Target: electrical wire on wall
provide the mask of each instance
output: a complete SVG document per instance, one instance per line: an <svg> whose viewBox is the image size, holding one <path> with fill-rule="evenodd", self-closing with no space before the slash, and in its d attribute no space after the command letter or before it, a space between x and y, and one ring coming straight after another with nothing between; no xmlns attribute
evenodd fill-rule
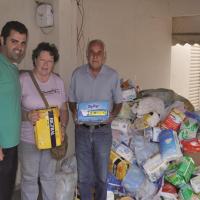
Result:
<svg viewBox="0 0 200 200"><path fill-rule="evenodd" d="M84 63L85 57L85 46L84 29L84 21L85 15L84 4L83 0L76 0L78 11L78 12L80 19L80 24L77 24L77 55L80 59L82 64Z"/></svg>

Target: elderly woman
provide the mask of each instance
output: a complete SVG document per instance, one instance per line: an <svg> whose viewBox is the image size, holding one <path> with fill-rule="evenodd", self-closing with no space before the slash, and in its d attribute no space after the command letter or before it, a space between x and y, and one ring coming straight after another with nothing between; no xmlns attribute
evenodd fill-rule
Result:
<svg viewBox="0 0 200 200"><path fill-rule="evenodd" d="M22 115L21 140L19 147L19 156L21 163L21 172L22 176L21 189L21 196L22 200L37 200L39 191L38 182L38 178L39 176L42 189L42 194L43 200L55 200L55 191L56 187L55 182L55 176L56 160L51 157L50 150L38 150L35 144L34 134L34 130L33 126L40 117L36 109L40 109L45 108L44 103L33 82L28 72L25 72L20 75L20 80L22 91ZM33 50L32 59L34 68L33 69L33 74L41 90L48 102L50 106L58 106L60 110L61 129L62 135L64 135L68 120L68 112L66 103L67 99L65 91L64 86L63 80L57 75L53 73L54 65L58 60L59 56L57 48L52 44L42 42Z"/></svg>

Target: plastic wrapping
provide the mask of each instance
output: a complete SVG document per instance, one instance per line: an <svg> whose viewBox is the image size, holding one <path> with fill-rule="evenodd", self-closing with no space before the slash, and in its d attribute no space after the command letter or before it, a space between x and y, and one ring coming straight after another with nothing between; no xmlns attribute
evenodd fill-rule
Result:
<svg viewBox="0 0 200 200"><path fill-rule="evenodd" d="M76 188L77 182L77 166L75 156L72 156L72 157L64 159L61 163L61 165L57 166L56 179L56 200L72 200L74 196L74 193Z"/></svg>
<svg viewBox="0 0 200 200"><path fill-rule="evenodd" d="M180 145L178 140L177 133L175 131L168 129L170 130L164 130L160 133L159 138L159 143L160 151L162 159L166 161L170 161L178 159L182 157L182 153L180 147Z"/></svg>
<svg viewBox="0 0 200 200"><path fill-rule="evenodd" d="M145 139L142 135L134 134L130 144L130 148L134 150L137 162L140 165L142 165L146 160L159 152L159 148L157 143L150 142L146 137Z"/></svg>
<svg viewBox="0 0 200 200"><path fill-rule="evenodd" d="M153 182L159 179L164 173L164 172L167 168L168 164L167 162L162 160L160 154L156 154L155 156L147 160L143 166L144 169L150 180L151 181Z"/></svg>

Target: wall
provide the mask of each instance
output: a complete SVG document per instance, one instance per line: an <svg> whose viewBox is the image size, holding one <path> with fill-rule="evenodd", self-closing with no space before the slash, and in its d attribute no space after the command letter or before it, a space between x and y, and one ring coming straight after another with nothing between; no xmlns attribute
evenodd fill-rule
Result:
<svg viewBox="0 0 200 200"><path fill-rule="evenodd" d="M74 0L59 0L58 9L58 18L59 16L58 25L59 27L58 31L59 45L58 43L60 55L59 67L58 71L61 76L65 82L66 88L67 90L68 88L72 72L77 65L76 46L76 5ZM73 124L72 119L70 116L70 121L68 127L67 132L69 140L68 145L68 155L70 155L74 153L74 122Z"/></svg>
<svg viewBox="0 0 200 200"><path fill-rule="evenodd" d="M175 17L178 16L186 16L199 15L200 11L200 1L198 0L168 0L169 4L170 15Z"/></svg>
<svg viewBox="0 0 200 200"><path fill-rule="evenodd" d="M26 25L29 31L29 39L26 57L23 61L21 65L25 68L29 68L32 65L29 58L31 57L32 50L35 46L37 44L38 40L41 36L41 34L37 26L36 25L34 16L35 14L34 12L36 5L34 1L18 0L19 1L7 0L5 1L1 1L0 4L0 11L1 15L0 22L0 27L2 27L7 21L12 20L16 20L20 21Z"/></svg>
<svg viewBox="0 0 200 200"><path fill-rule="evenodd" d="M88 0L84 1L85 15L85 33L84 35L86 44L89 39L99 38L103 39L107 46L107 63L117 69L121 76L125 78L136 79L136 80L142 88L170 87L170 67L171 29L171 19L169 15L168 5L167 1L153 0L148 1L144 0L108 0Z"/></svg>
<svg viewBox="0 0 200 200"><path fill-rule="evenodd" d="M170 66L171 52L171 16L183 16L196 15L200 13L200 0L116 0L84 0L85 16L84 20L85 24L84 40L83 44L85 44L91 39L96 38L100 38L104 40L107 46L107 52L108 56L107 63L117 69L122 77L135 79L142 89L163 87L170 88L170 80L171 70ZM79 57L79 63L82 63L82 54Z"/></svg>

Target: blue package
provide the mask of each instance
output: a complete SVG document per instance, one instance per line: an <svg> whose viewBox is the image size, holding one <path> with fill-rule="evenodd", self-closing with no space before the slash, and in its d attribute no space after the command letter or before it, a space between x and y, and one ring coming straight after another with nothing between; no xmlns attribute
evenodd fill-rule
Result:
<svg viewBox="0 0 200 200"><path fill-rule="evenodd" d="M119 195L125 194L125 191L122 185L122 182L116 178L113 174L109 173L108 172L107 181L107 191L112 191L114 194Z"/></svg>
<svg viewBox="0 0 200 200"><path fill-rule="evenodd" d="M122 184L126 191L129 193L135 194L141 187L146 178L144 173L141 168L140 168L135 164L134 164L129 167L131 168L129 168L127 173L122 182Z"/></svg>
<svg viewBox="0 0 200 200"><path fill-rule="evenodd" d="M93 101L89 102L82 102L77 104L77 118L78 122L92 122L96 123L105 121L109 119L109 101L96 101L92 102Z"/></svg>
<svg viewBox="0 0 200 200"><path fill-rule="evenodd" d="M200 113L198 112L193 112L185 111L185 115L190 118L197 120L199 123L200 121Z"/></svg>
<svg viewBox="0 0 200 200"><path fill-rule="evenodd" d="M162 159L166 161L170 161L175 160L181 157L182 157L182 155L179 142L178 141L177 133L171 129L167 129L169 130L162 130L159 136L159 146Z"/></svg>

